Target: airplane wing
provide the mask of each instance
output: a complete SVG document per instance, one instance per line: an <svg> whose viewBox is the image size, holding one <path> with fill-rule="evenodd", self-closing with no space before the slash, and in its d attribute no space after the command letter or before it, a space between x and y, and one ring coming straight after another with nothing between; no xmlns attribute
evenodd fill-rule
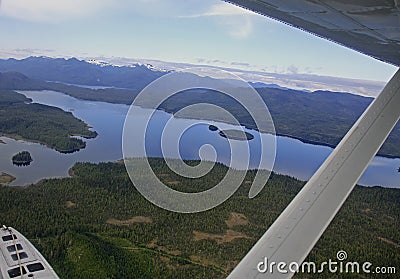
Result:
<svg viewBox="0 0 400 279"><path fill-rule="evenodd" d="M270 17L320 37L324 38L360 52L385 62L390 63L396 66L400 66L400 1L395 0L296 0L223 0L225 1L245 8L265 16Z"/></svg>
<svg viewBox="0 0 400 279"><path fill-rule="evenodd" d="M337 147L289 205L228 277L232 279L255 278L291 278L294 273L287 267L292 263L301 264L335 216L361 176L388 136L400 117L400 69L385 88L355 124ZM333 41L388 63L400 66L400 2L396 0L299 0L295 1L283 0L230 0L229 2L281 21L316 35ZM277 271L277 265L280 261L287 265L280 268L283 272ZM276 263L271 270L269 267L272 262Z"/></svg>

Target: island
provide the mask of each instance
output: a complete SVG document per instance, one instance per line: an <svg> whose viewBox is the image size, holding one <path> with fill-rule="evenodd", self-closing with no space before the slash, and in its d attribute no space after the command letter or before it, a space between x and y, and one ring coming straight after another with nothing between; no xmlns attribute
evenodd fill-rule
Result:
<svg viewBox="0 0 400 279"><path fill-rule="evenodd" d="M252 134L251 134L247 132L244 132L240 130L235 130L231 129L229 130L223 130L219 132L219 135L225 138L242 141L249 141L255 138L254 137Z"/></svg>
<svg viewBox="0 0 400 279"><path fill-rule="evenodd" d="M5 173L1 172L3 173L0 173L0 184L8 184L15 180L16 178L9 174Z"/></svg>
<svg viewBox="0 0 400 279"><path fill-rule="evenodd" d="M218 131L219 130L218 127L217 127L214 125L209 125L209 130L212 131Z"/></svg>
<svg viewBox="0 0 400 279"><path fill-rule="evenodd" d="M6 144L6 142L4 142L4 141L0 139L0 144Z"/></svg>
<svg viewBox="0 0 400 279"><path fill-rule="evenodd" d="M0 135L19 140L23 139L28 141L41 143L62 153L70 153L78 151L86 147L86 142L82 139L88 139L97 137L97 132L90 130L89 126L81 120L74 117L72 113L58 108L40 104L33 103L23 95L14 91L8 90L0 90ZM79 135L81 138L74 137Z"/></svg>
<svg viewBox="0 0 400 279"><path fill-rule="evenodd" d="M12 161L14 165L21 166L26 166L30 165L30 164L33 160L30 153L27 151L23 151L16 154L12 157Z"/></svg>

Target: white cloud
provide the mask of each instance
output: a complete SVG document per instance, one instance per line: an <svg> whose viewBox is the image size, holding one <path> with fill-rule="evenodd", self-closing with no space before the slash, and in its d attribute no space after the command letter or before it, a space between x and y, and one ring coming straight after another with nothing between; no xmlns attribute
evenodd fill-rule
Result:
<svg viewBox="0 0 400 279"><path fill-rule="evenodd" d="M45 22L57 22L98 15L104 12L121 9L125 10L129 10L133 13L143 14L149 16L157 17L161 16L187 18L213 17L216 23L224 28L229 35L240 40L247 37L253 32L253 17L254 13L236 6L223 2L215 4L215 1L181 0L75 0L0 0L0 16L4 16L26 21ZM195 14L190 14L199 10L203 12Z"/></svg>
<svg viewBox="0 0 400 279"><path fill-rule="evenodd" d="M0 9L0 15L6 16L28 21L58 21L91 15L99 10L104 9L112 5L115 5L115 1L109 0L100 0L102 1L94 0L3 0Z"/></svg>
<svg viewBox="0 0 400 279"><path fill-rule="evenodd" d="M253 23L252 19L248 16L244 16L241 20L231 19L226 19L221 23L227 27L231 36L238 39L244 39L248 37L253 31Z"/></svg>
<svg viewBox="0 0 400 279"><path fill-rule="evenodd" d="M218 3L220 4L215 4L211 6L208 10L202 13L184 16L183 17L193 18L197 17L216 16L225 16L244 15L246 14L250 15L254 14L254 13L242 8L226 3Z"/></svg>
<svg viewBox="0 0 400 279"><path fill-rule="evenodd" d="M181 18L192 18L211 17L215 17L218 23L226 28L229 35L235 38L239 39L243 39L248 37L253 31L253 21L252 16L255 15L254 13L245 9L226 3L213 4L209 9L204 12L190 15L181 16Z"/></svg>
<svg viewBox="0 0 400 279"><path fill-rule="evenodd" d="M287 72L291 74L297 74L299 73L299 69L298 67L294 65L290 65L287 69Z"/></svg>

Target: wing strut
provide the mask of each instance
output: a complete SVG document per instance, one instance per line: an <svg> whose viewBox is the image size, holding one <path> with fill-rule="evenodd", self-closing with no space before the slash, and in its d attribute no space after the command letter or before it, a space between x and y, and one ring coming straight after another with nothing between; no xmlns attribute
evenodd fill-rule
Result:
<svg viewBox="0 0 400 279"><path fill-rule="evenodd" d="M382 92L368 108L305 186L228 277L230 279L257 278L289 278L294 276L287 266L291 263L301 264L314 246L337 213L359 179L398 121L400 116L400 69L393 77ZM289 273L279 273L276 264L272 270L262 264L267 258L268 264L273 263L285 262L286 267L281 269ZM266 272L261 273L259 269Z"/></svg>

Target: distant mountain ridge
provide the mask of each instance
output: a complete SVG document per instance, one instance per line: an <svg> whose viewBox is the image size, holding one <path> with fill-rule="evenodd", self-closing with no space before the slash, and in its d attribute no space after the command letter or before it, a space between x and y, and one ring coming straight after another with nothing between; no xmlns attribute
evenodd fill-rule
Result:
<svg viewBox="0 0 400 279"><path fill-rule="evenodd" d="M7 72L1 73L0 71L0 89L5 90L25 90L40 89L45 88L46 84L47 83L42 81L36 80L34 80L21 73L17 72Z"/></svg>
<svg viewBox="0 0 400 279"><path fill-rule="evenodd" d="M30 57L20 60L12 58L4 60L0 58L0 72L19 72L33 79L48 81L54 81L81 85L104 86L109 86L132 89L136 90L140 90L156 79L166 74L166 71L157 70L148 65L139 64L132 66L116 66L109 64L104 64L92 63L74 58L67 59L61 58L37 57Z"/></svg>
<svg viewBox="0 0 400 279"><path fill-rule="evenodd" d="M261 82L249 82L249 83L252 87L256 89L265 88L273 88L285 90L291 90L290 88L279 86L281 85L275 84L268 84Z"/></svg>
<svg viewBox="0 0 400 279"><path fill-rule="evenodd" d="M135 63L128 65L119 65L99 60L89 59L91 60L79 60L75 58L66 59L62 58L53 58L41 56L37 57L32 56L24 59L18 60L13 58L5 59L0 59L0 72L17 72L23 74L32 79L88 86L97 86L112 87L136 90L141 90L156 79L170 72L153 66L149 64ZM276 84L269 84L261 82L249 82L250 85L256 89L261 88L276 88L284 90L290 90L290 88L282 87Z"/></svg>

